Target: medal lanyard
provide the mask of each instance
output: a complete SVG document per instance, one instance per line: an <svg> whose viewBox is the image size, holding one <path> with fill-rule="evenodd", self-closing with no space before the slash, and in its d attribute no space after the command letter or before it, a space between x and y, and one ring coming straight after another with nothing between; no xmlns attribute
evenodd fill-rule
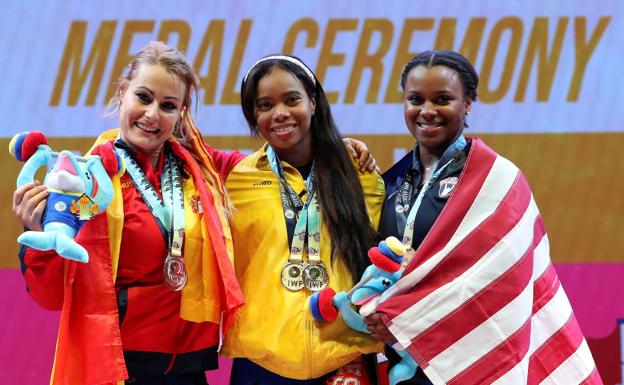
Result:
<svg viewBox="0 0 624 385"><path fill-rule="evenodd" d="M146 204L155 218L167 232L169 236L167 241L170 255L176 258L182 257L182 242L184 234L184 227L185 223L184 212L184 201L179 167L170 151L166 158L161 177L161 191L163 199L159 196L143 171L132 156L125 149L116 146L115 149L120 156L124 158L127 171Z"/></svg>
<svg viewBox="0 0 624 385"><path fill-rule="evenodd" d="M268 144L267 154L272 170L279 180L281 198L286 224L291 241L289 262L303 263L303 252L307 235L307 251L309 263L320 263L320 207L316 193L315 168L313 164L310 174L306 180L306 189L308 198L304 204L299 196L287 182L281 163L277 155L272 147ZM297 219L296 212L300 209L300 214ZM294 227L294 234L290 234Z"/></svg>
<svg viewBox="0 0 624 385"><path fill-rule="evenodd" d="M426 193L430 187L434 184L440 175L453 160L452 158L445 164L436 170L432 176L423 185L417 196L413 205L409 212L404 230L402 243L409 249L412 245L415 221L416 216ZM411 175L406 178L406 179L401 188L401 190L397 195L395 207L404 207L409 205L409 200L411 197L413 187ZM403 205L404 196L407 197L406 205ZM397 216L400 214L397 209ZM402 209L402 213L407 210Z"/></svg>

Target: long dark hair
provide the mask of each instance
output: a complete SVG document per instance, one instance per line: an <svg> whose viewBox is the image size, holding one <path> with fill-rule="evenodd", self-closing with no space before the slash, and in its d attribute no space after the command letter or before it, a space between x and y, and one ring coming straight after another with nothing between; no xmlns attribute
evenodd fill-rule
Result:
<svg viewBox="0 0 624 385"><path fill-rule="evenodd" d="M254 109L258 83L262 77L270 73L273 68L279 68L294 74L304 87L309 98L316 100L316 110L311 120L312 150L318 184L318 191L323 221L331 234L332 264L337 254L347 267L354 281L358 281L368 263L367 252L369 247L373 246L377 239L376 233L372 226L368 217L362 188L351 158L346 150L339 132L333 119L328 101L321 85L312 72L300 59L290 56L295 62L283 58L287 55L272 55L272 58L260 61L253 66L242 81L241 88L241 107L252 133L257 134L257 125L255 120Z"/></svg>

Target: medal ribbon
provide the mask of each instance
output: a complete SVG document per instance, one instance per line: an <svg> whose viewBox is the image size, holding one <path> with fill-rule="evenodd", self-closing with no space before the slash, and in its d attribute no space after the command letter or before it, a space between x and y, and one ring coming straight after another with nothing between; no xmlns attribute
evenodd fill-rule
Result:
<svg viewBox="0 0 624 385"><path fill-rule="evenodd" d="M412 245L415 220L418 211L422 203L424 196L428 190L435 182L439 176L453 160L453 158L441 167L436 170L429 180L424 183L418 194L414 203L409 212L403 234L402 243L409 249ZM409 196L411 196L412 190L412 181L411 177L407 177L401 188L402 191L398 194L396 199L397 205L402 204L401 196L404 189L408 191Z"/></svg>
<svg viewBox="0 0 624 385"><path fill-rule="evenodd" d="M303 253L307 234L307 252L309 262L314 263L320 262L320 207L315 187L316 183L314 163L306 182L307 201L303 203L300 197L288 183L285 176L281 163L276 153L269 144L266 150L271 168L280 181L280 189L282 202L286 224L291 242L290 251L289 262L303 263ZM296 212L301 210L298 218L295 225Z"/></svg>
<svg viewBox="0 0 624 385"><path fill-rule="evenodd" d="M405 220L405 213L409 207L413 190L413 177L411 172L408 172L407 176L395 198L395 208L402 207L402 210L396 211L397 221L397 225L400 233L403 226L403 237L402 242L408 249L412 247L414 229L416 216L426 193L437 180L444 170L455 160L455 156L450 156L466 148L467 142L464 136L460 135L443 153L441 159L445 159L450 158L444 165L436 169L434 173L423 185L416 198L414 203ZM415 146L413 164L418 166L417 148Z"/></svg>
<svg viewBox="0 0 624 385"><path fill-rule="evenodd" d="M126 149L122 147L120 142L115 141L115 149L120 156L123 157L126 163L126 169L132 180L152 214L169 236L167 241L170 255L177 258L182 257L182 243L184 232L185 219L184 216L184 199L179 167L171 151L166 158L161 176L161 191L163 199L159 196L143 171Z"/></svg>

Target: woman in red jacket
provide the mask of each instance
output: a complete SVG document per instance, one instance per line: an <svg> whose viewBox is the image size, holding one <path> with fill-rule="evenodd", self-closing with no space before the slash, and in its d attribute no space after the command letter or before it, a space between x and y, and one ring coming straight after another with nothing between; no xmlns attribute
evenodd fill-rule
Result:
<svg viewBox="0 0 624 385"><path fill-rule="evenodd" d="M118 109L120 130L110 130L99 137L93 154L113 150L125 161L126 173L114 178L115 198L107 210L84 224L75 239L89 251L90 261L86 264L63 259L53 251L41 251L25 248L19 252L30 294L44 308L62 311L52 380L53 384L97 384L126 382L136 384L206 384L204 372L217 367L217 350L222 324L242 302L242 295L233 273L231 236L226 214L228 203L221 178L242 157L237 153L224 155L205 145L190 116L191 101L198 85L198 79L185 57L177 50L158 42L149 44L136 55L122 78L112 103ZM45 187L31 184L17 190L14 197L14 211L23 224L33 230L41 230L41 216L48 195Z"/></svg>

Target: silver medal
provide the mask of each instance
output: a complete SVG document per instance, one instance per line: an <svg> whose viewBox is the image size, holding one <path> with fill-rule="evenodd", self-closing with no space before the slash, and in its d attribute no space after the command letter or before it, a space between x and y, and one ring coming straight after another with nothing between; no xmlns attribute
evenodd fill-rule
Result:
<svg viewBox="0 0 624 385"><path fill-rule="evenodd" d="M302 275L305 265L301 263L295 262L288 262L284 264L281 273L281 281L283 286L287 289L291 291L299 291L304 287L304 283L302 279Z"/></svg>
<svg viewBox="0 0 624 385"><path fill-rule="evenodd" d="M315 291L319 291L327 287L328 283L328 274L326 268L322 262L308 264L303 271L303 283L308 290Z"/></svg>
<svg viewBox="0 0 624 385"><path fill-rule="evenodd" d="M164 265L164 279L165 283L171 290L176 291L183 289L187 281L188 277L184 263L183 258L178 258L168 255L165 260Z"/></svg>

